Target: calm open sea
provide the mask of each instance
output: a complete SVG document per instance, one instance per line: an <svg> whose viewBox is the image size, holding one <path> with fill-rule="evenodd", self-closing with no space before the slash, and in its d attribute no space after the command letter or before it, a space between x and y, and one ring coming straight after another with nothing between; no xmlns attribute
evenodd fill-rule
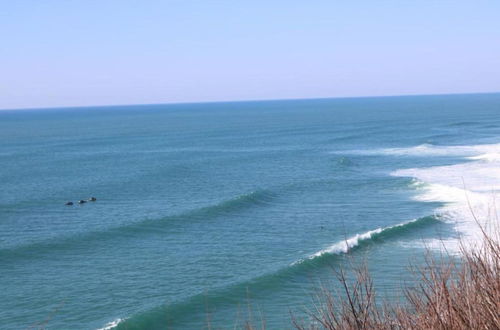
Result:
<svg viewBox="0 0 500 330"><path fill-rule="evenodd" d="M500 187L500 94L427 96L132 106L0 111L0 329L14 329L44 326L55 329L95 329L116 326L125 329L197 329L210 324L216 328L231 328L251 310L256 320L263 316L269 329L290 327L290 312L299 313L312 305L312 289L331 275L331 268L339 267L348 260L366 260L382 296L394 299L399 288L408 278L409 259L420 260L425 248L444 244L453 252L459 235L474 243L478 238L465 197L480 216L490 211L491 197ZM97 201L78 205L76 201L95 196Z"/></svg>

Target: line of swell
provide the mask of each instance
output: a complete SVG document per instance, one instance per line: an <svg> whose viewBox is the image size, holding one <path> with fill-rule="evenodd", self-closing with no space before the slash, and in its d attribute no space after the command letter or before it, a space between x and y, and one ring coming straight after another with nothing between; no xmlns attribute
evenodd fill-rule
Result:
<svg viewBox="0 0 500 330"><path fill-rule="evenodd" d="M166 306L159 306L150 310L133 315L117 325L116 329L123 329L162 328L166 323L175 326L176 319L180 322L183 318L192 317L193 311L203 309L209 299L211 305L233 305L238 302L235 297L242 299L250 293L257 295L261 292L267 292L269 288L278 287L295 275L306 274L316 268L329 265L342 255L361 248L370 244L397 237L403 234L438 222L439 220L432 216L427 216L392 226L373 230L357 235L337 243L306 258L298 261L273 273L263 275L224 287L218 288L203 294L197 294L177 303ZM166 318L169 315L175 315L175 319Z"/></svg>
<svg viewBox="0 0 500 330"><path fill-rule="evenodd" d="M0 250L0 261L15 260L25 258L39 258L56 251L65 251L71 248L97 241L110 240L119 238L153 234L165 229L172 225L182 223L186 221L192 222L213 219L226 214L257 206L264 206L271 203L276 197L276 193L269 190L257 190L247 194L243 194L231 199L226 200L216 204L188 211L184 213L153 219L146 219L121 226L108 228L100 231L94 231L53 239L49 241L37 242Z"/></svg>
<svg viewBox="0 0 500 330"><path fill-rule="evenodd" d="M388 238L394 235L397 235L402 232L417 228L424 225L437 221L435 217L430 216L416 219L395 225L382 228L378 228L361 234L357 234L340 242L334 244L311 255L308 259L314 259L329 254L344 254L357 247L369 241L375 241L378 239ZM303 262L304 260L298 261Z"/></svg>

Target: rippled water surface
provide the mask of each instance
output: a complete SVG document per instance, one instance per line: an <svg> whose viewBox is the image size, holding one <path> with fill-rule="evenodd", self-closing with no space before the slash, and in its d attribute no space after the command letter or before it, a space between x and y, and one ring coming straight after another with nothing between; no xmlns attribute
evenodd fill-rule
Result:
<svg viewBox="0 0 500 330"><path fill-rule="evenodd" d="M477 231L473 228L465 196L479 215L491 214L491 197L500 187L500 94L432 96L254 102L0 111L0 329L14 329L45 325L49 328L95 329L115 325L124 329L194 329L210 324L218 328L231 328L251 307L258 320L262 314L269 328L281 328L290 326L290 311L297 312L311 306L311 289L347 260L366 260L382 294L393 300L400 285L407 277L408 260L423 255L423 248L439 241L454 249L458 235L477 242ZM98 200L79 205L76 201L94 196Z"/></svg>

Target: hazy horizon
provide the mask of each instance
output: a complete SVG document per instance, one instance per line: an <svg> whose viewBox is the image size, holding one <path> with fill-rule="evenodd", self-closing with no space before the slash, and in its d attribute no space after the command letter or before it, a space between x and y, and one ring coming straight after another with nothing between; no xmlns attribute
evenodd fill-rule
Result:
<svg viewBox="0 0 500 330"><path fill-rule="evenodd" d="M391 1L348 3L317 2L313 5L299 2L280 1L269 3L259 1L247 2L153 1L146 3L112 0L104 3L96 1L50 2L22 1L5 3L0 14L0 34L2 41L0 60L0 110L36 108L244 101L262 100L446 94L496 93L500 84L500 47L497 36L500 26L496 13L500 12L500 4L486 1L471 3L463 1L445 1L437 3L400 3Z"/></svg>
<svg viewBox="0 0 500 330"><path fill-rule="evenodd" d="M66 106L38 107L16 108L0 108L0 111L31 110L73 109L86 108L115 107L121 107L128 106L132 107L164 105L179 105L200 104L235 103L256 102L303 101L326 100L344 99L383 98L414 97L450 96L471 95L489 95L500 94L500 91L495 91L493 92L479 92L451 93L429 94L411 94L389 95L370 95L348 96L326 97L287 98L252 99L232 100L197 101L153 103L118 104L100 104L78 105L74 106L70 105Z"/></svg>

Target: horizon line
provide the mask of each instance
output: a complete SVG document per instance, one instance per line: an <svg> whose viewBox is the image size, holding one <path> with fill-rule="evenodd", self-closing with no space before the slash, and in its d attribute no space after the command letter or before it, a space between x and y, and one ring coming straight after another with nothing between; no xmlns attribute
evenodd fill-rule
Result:
<svg viewBox="0 0 500 330"><path fill-rule="evenodd" d="M292 98L251 99L231 100L203 101L196 101L192 102L188 101L157 103L140 103L126 104L76 105L65 106L41 107L4 108L0 108L0 112L5 111L22 111L45 110L72 109L97 108L103 108L122 107L126 106L131 107L149 106L170 105L184 105L230 103L268 102L291 101L302 101L345 99L374 98L408 97L415 96L447 96L470 95L500 94L500 90L493 92L469 92L447 93L423 94L399 94L377 95L347 96L318 97Z"/></svg>

